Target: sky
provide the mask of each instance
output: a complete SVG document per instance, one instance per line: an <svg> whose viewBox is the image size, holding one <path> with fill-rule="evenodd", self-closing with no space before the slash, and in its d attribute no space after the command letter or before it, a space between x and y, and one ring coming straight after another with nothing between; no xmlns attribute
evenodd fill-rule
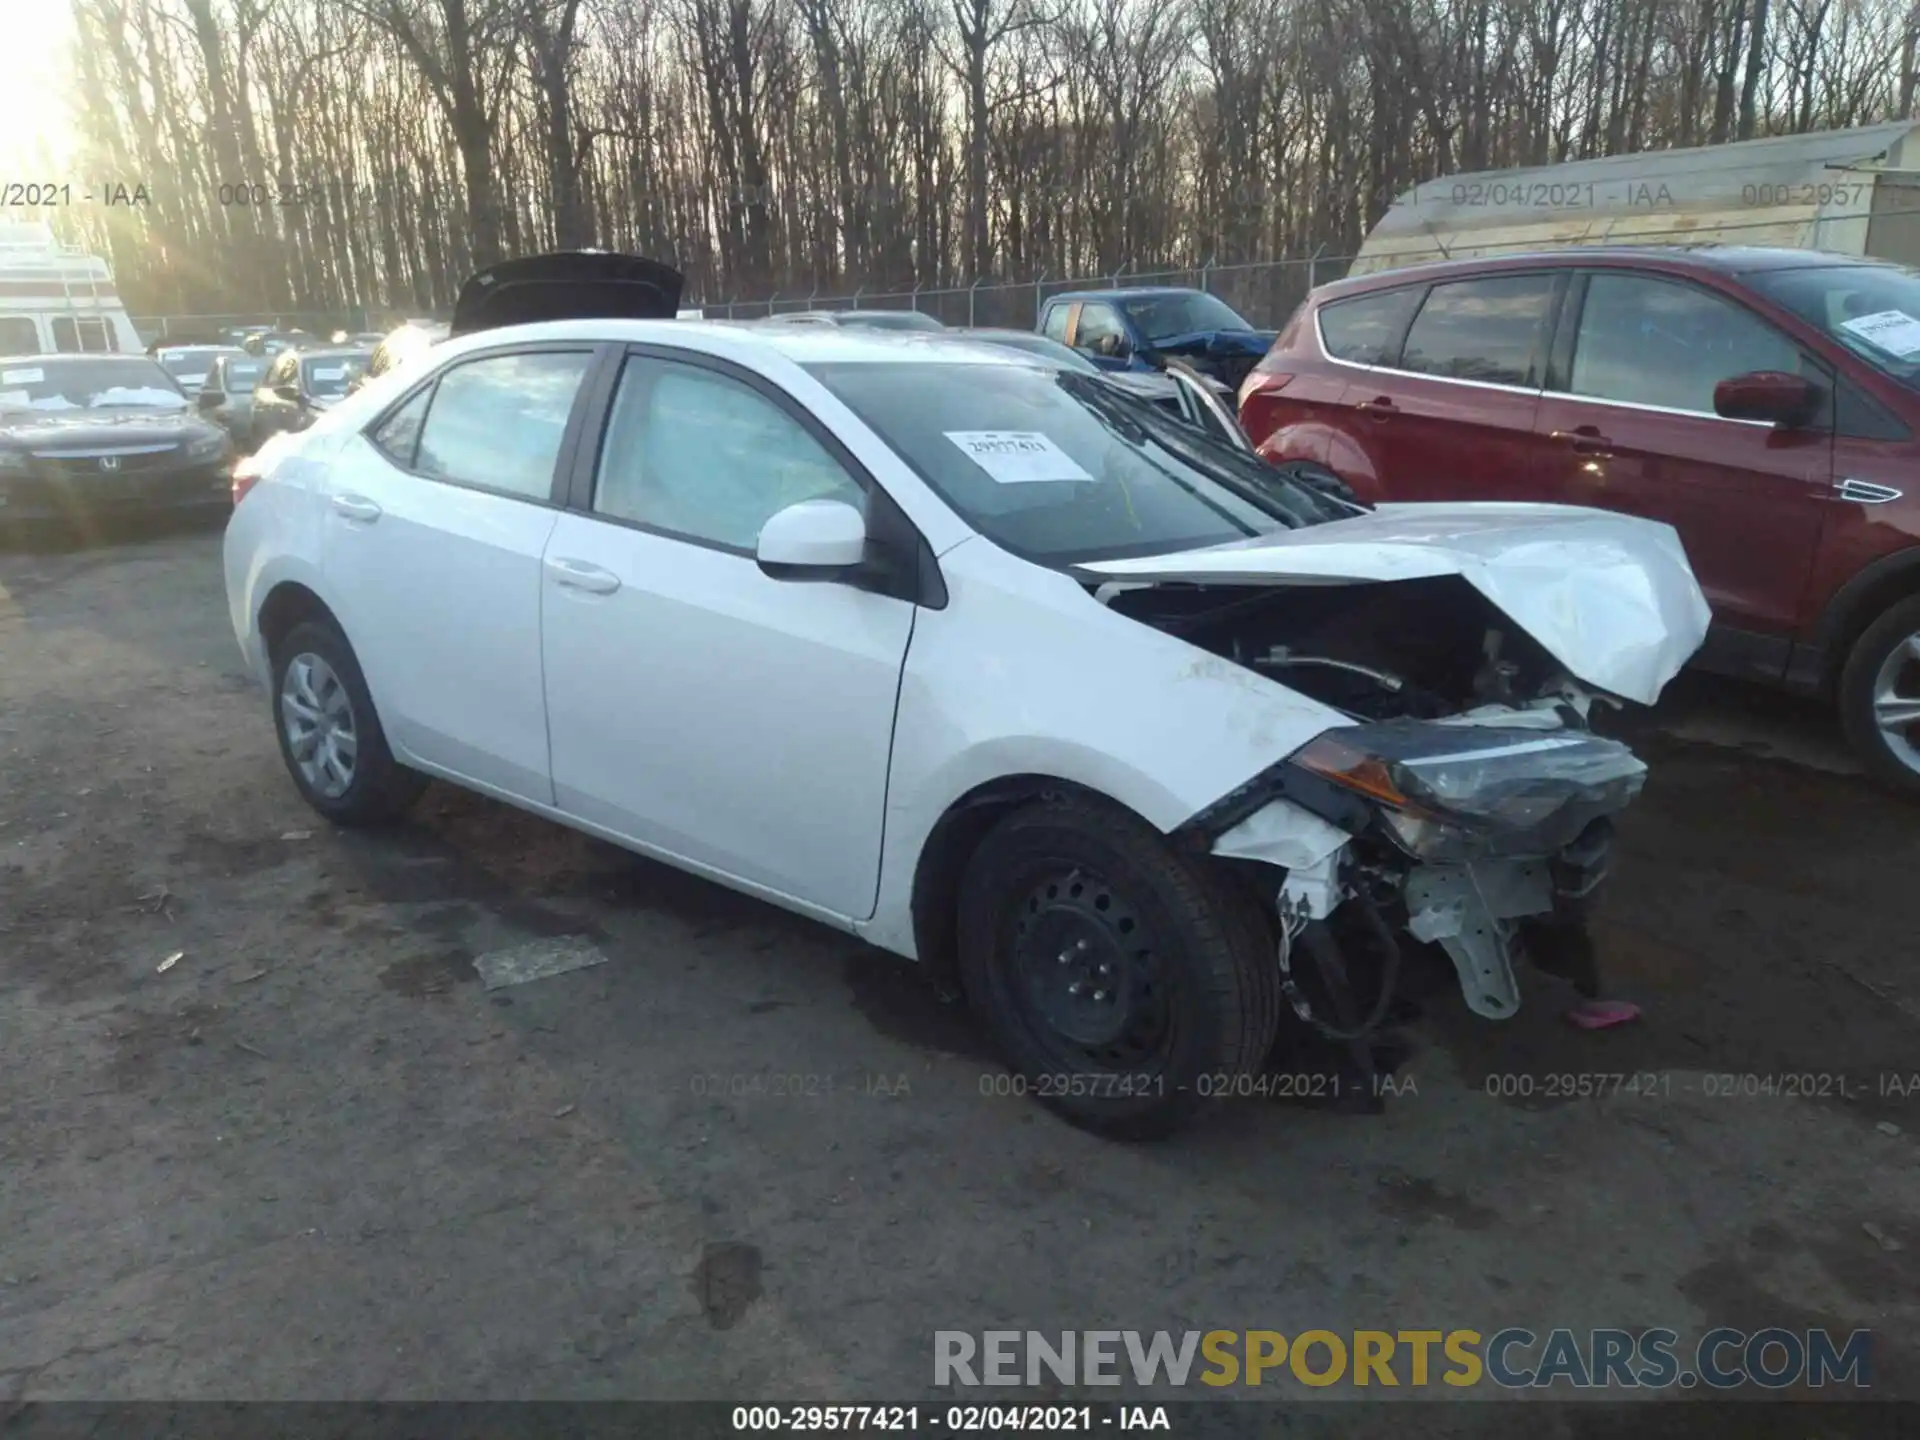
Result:
<svg viewBox="0 0 1920 1440"><path fill-rule="evenodd" d="M73 25L70 0L0 0L0 37L4 37L7 56L4 76L0 78L0 199L5 199L4 187L12 183L72 183L77 191L84 178L72 172L74 148L69 102L69 46Z"/></svg>

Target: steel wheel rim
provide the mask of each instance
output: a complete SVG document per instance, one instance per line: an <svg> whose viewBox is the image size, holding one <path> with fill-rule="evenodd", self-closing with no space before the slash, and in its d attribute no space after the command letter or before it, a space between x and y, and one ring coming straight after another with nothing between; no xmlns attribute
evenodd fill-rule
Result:
<svg viewBox="0 0 1920 1440"><path fill-rule="evenodd" d="M1173 1035L1172 991L1153 938L1132 907L1102 878L1082 868L1061 866L1036 875L1024 889L1013 917L1007 980L1027 1011L1035 1038L1062 1067L1081 1072L1137 1072L1158 1070Z"/></svg>
<svg viewBox="0 0 1920 1440"><path fill-rule="evenodd" d="M353 783L357 759L357 725L351 701L339 677L324 657L304 652L288 663L280 693L281 719L290 754L303 779L314 792L330 800L343 796Z"/></svg>
<svg viewBox="0 0 1920 1440"><path fill-rule="evenodd" d="M1908 636L1895 646L1880 666L1873 688L1873 718L1887 748L1907 770L1920 772L1920 749L1913 737L1920 724L1920 632Z"/></svg>

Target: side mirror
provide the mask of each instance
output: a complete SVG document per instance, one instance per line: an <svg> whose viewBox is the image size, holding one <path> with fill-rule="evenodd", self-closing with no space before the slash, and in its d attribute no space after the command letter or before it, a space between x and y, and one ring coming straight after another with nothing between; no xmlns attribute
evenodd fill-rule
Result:
<svg viewBox="0 0 1920 1440"><path fill-rule="evenodd" d="M792 505L771 516L761 529L756 552L759 567L773 579L800 581L829 581L839 579L866 560L868 535L865 518L857 508L836 500L809 500Z"/></svg>
<svg viewBox="0 0 1920 1440"><path fill-rule="evenodd" d="M1724 418L1759 421L1790 427L1805 423L1817 410L1821 396L1815 386L1803 377L1780 371L1756 371L1723 380L1717 384L1714 393L1714 411Z"/></svg>
<svg viewBox="0 0 1920 1440"><path fill-rule="evenodd" d="M210 389L203 389L199 393L196 401L198 409L205 411L213 410L225 403L227 397L223 392Z"/></svg>

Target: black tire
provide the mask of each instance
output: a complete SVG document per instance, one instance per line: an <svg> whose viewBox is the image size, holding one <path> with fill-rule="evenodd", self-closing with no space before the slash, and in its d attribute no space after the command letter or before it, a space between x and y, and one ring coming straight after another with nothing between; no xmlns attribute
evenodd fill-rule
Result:
<svg viewBox="0 0 1920 1440"><path fill-rule="evenodd" d="M1005 817L981 840L962 879L958 919L958 954L962 986L1023 1090L1079 1127L1118 1139L1157 1139L1181 1127L1208 1097L1233 1091L1237 1076L1259 1072L1275 1039L1281 1005L1275 937L1251 898L1199 857L1183 857L1133 814L1091 797L1046 797ZM1089 989L1109 978L1114 990ZM1069 981L1084 988L1069 997Z"/></svg>
<svg viewBox="0 0 1920 1440"><path fill-rule="evenodd" d="M1920 798L1920 768L1897 752L1875 718L1875 693L1882 669L1906 639L1920 633L1920 595L1895 604L1864 630L1850 651L1841 675L1837 693L1842 728L1851 746L1876 779L1907 795ZM1920 699L1920 660L1909 666L1905 692ZM1920 723L1905 732L1916 753L1920 757Z"/></svg>
<svg viewBox="0 0 1920 1440"><path fill-rule="evenodd" d="M426 785L426 777L399 764L393 757L355 655L345 637L329 622L304 622L294 627L274 648L270 702L275 733L286 768L307 804L332 823L346 827L372 826L390 821L404 812ZM350 710L356 742L350 783L337 796L324 793L308 778L295 754L282 699L288 671L296 659L316 655L336 677Z"/></svg>

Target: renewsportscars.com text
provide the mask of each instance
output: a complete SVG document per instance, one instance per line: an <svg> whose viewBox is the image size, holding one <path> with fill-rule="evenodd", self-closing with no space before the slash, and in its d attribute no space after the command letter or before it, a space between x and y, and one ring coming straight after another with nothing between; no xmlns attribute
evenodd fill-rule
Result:
<svg viewBox="0 0 1920 1440"><path fill-rule="evenodd" d="M1872 1334L1862 1329L1839 1335L1820 1329L1711 1329L1689 1345L1673 1329L1552 1329L1543 1333L1513 1326L1487 1334L1471 1329L1232 1331L937 1331L934 1337L935 1386L1107 1385L1240 1386L1477 1387L1602 1389L1848 1387L1871 1387Z"/></svg>

